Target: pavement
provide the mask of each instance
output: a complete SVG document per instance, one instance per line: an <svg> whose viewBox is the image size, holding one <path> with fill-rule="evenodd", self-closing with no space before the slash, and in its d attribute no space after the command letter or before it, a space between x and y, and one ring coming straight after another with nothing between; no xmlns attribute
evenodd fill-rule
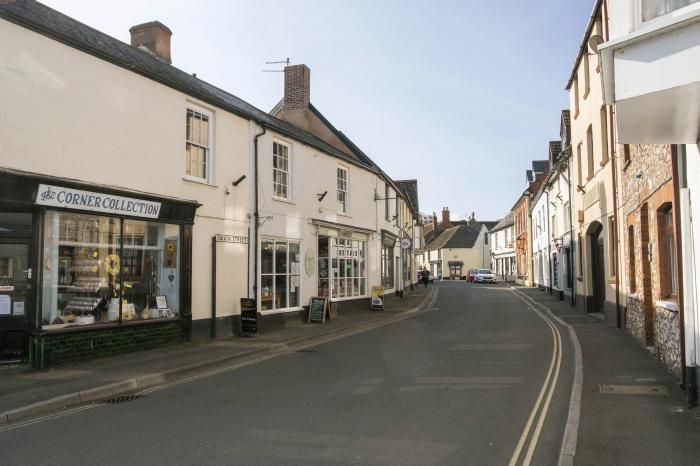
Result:
<svg viewBox="0 0 700 466"><path fill-rule="evenodd" d="M428 303L433 287L417 287L412 291L406 292L404 298L388 300L386 310L348 313L322 323L291 326L251 338L234 338L199 344L184 344L63 366L42 372L36 371L25 365L15 366L0 366L0 425L6 422L16 421L78 404L103 400L116 395L135 392L154 386L239 362L290 351L296 347L327 339L338 338L394 321L404 315L418 310Z"/></svg>
<svg viewBox="0 0 700 466"><path fill-rule="evenodd" d="M527 305L511 289L497 285L477 285L456 281L436 283L437 296L424 311L404 315L388 324L270 358L262 358L146 390L139 398L117 404L91 403L40 418L0 426L0 448L3 465L26 464L179 464L392 465L490 465L517 464L550 465L558 462L569 407L574 355L563 327Z"/></svg>
<svg viewBox="0 0 700 466"><path fill-rule="evenodd" d="M687 410L686 396L675 377L670 374L655 357L625 331L610 327L596 317L577 311L566 302L535 288L515 288L550 309L552 313L574 328L582 350L583 378L580 420L574 464L586 465L700 465L700 409ZM620 393L608 394L612 385ZM643 391L649 394L630 394Z"/></svg>

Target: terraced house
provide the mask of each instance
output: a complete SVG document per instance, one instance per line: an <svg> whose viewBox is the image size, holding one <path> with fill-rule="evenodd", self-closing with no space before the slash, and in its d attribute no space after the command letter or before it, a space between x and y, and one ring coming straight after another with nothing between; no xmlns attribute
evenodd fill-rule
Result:
<svg viewBox="0 0 700 466"><path fill-rule="evenodd" d="M0 3L0 42L14 46L0 48L0 309L0 356L11 359L30 359L38 367L159 346L175 342L231 336L239 329L241 298L255 298L260 323L267 329L304 317L310 296L328 296L335 311L368 306L371 286L382 284L394 295L410 285L413 276L412 247L417 209L417 186L398 185L310 105L308 68L302 65L287 68L283 104L271 115L171 64L178 51L170 49L171 30L157 21L132 27L129 45L32 0L20 0Z"/></svg>

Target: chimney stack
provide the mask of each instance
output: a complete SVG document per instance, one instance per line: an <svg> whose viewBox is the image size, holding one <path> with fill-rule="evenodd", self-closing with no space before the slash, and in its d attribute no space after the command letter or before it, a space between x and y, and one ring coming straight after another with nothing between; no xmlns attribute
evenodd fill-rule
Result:
<svg viewBox="0 0 700 466"><path fill-rule="evenodd" d="M436 216L435 212L433 212L432 219L432 223L433 231L437 231L438 224L437 220L437 216Z"/></svg>
<svg viewBox="0 0 700 466"><path fill-rule="evenodd" d="M153 21L133 26L129 30L131 37L131 46L137 48L141 46L145 47L158 58L171 65L171 50L170 43L172 32L168 27L157 21Z"/></svg>
<svg viewBox="0 0 700 466"><path fill-rule="evenodd" d="M310 69L303 64L288 66L284 68L284 88L283 111L296 110L306 110L310 102Z"/></svg>
<svg viewBox="0 0 700 466"><path fill-rule="evenodd" d="M445 228L449 227L451 226L450 217L450 212L448 208L447 207L443 207L442 214L442 223Z"/></svg>

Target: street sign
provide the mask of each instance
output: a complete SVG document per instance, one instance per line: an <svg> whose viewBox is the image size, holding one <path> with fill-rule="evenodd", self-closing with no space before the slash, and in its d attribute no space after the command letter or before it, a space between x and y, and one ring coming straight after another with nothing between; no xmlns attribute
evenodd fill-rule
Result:
<svg viewBox="0 0 700 466"><path fill-rule="evenodd" d="M328 305L328 301L326 297L311 297L310 301L308 319L308 323L315 322L319 322L324 323ZM329 321L330 319L330 313L329 315Z"/></svg>
<svg viewBox="0 0 700 466"><path fill-rule="evenodd" d="M246 236L240 236L220 234L215 234L215 242L237 243L242 244L247 244L248 240Z"/></svg>

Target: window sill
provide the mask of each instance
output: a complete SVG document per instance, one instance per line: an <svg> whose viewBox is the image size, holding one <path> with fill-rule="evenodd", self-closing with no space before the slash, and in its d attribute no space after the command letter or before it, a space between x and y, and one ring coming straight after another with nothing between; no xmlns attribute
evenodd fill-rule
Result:
<svg viewBox="0 0 700 466"><path fill-rule="evenodd" d="M295 205L295 203L288 199L273 196L271 200L275 201L292 205Z"/></svg>
<svg viewBox="0 0 700 466"><path fill-rule="evenodd" d="M352 217L349 213L345 212L337 212L337 215L340 216L348 218L352 218Z"/></svg>
<svg viewBox="0 0 700 466"><path fill-rule="evenodd" d="M294 312L303 311L303 307L300 306L298 307L280 309L266 310L261 310L260 312L262 316L266 315L277 314Z"/></svg>
<svg viewBox="0 0 700 466"><path fill-rule="evenodd" d="M195 177L185 175L182 179L185 181L191 182L211 187L215 188L219 187L215 184L211 183L207 180Z"/></svg>
<svg viewBox="0 0 700 466"><path fill-rule="evenodd" d="M655 303L656 307L660 307L672 312L679 312L679 307L677 302L672 299L674 298L667 298L664 300L657 300Z"/></svg>

